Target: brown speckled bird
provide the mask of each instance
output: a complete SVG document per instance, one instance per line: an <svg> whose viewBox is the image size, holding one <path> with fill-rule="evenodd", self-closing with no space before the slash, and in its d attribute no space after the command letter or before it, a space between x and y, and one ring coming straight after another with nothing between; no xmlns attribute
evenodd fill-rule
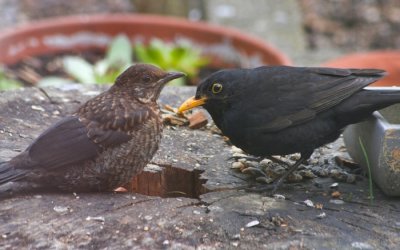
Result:
<svg viewBox="0 0 400 250"><path fill-rule="evenodd" d="M7 162L0 163L0 185L12 181L25 181L69 191L108 191L127 183L135 175L139 173L152 158L158 148L161 139L162 125L158 106L156 102L164 85L169 81L183 76L184 74L176 72L166 72L152 65L138 64L130 67L117 78L114 85L108 90L83 104L73 115L64 118L46 130L23 152Z"/></svg>

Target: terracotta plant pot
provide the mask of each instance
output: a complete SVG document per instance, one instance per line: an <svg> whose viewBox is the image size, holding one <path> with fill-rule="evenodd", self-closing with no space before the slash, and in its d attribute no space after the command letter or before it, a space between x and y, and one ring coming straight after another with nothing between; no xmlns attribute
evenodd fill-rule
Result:
<svg viewBox="0 0 400 250"><path fill-rule="evenodd" d="M292 62L283 54L262 40L244 34L238 31L199 22L191 22L187 20L160 16L115 14L107 15L77 16L71 16L44 20L13 28L0 34L0 63L7 64L13 64L27 57L47 54L52 52L79 51L91 48L105 48L113 37L119 34L126 34L133 41L139 39L145 42L153 38L159 38L166 41L172 41L180 37L186 38L200 45L208 46L228 43L236 50L244 55L257 58L262 64L277 65L288 65Z"/></svg>
<svg viewBox="0 0 400 250"><path fill-rule="evenodd" d="M371 176L374 181L386 195L393 196L400 196L400 111L400 105L394 105L385 109L375 113L371 118L364 122L348 126L344 132L344 141L351 157L363 167L366 172L368 172L367 158L370 164ZM371 85L374 88L387 89L400 91L400 87L392 88L388 88L393 86L400 85L400 51L377 51L364 54L356 54L347 56L327 62L322 65L328 67L351 68L375 68L387 70L388 74L386 77ZM361 146L361 142L365 149L365 153Z"/></svg>
<svg viewBox="0 0 400 250"><path fill-rule="evenodd" d="M322 65L326 67L347 68L372 68L383 69L387 71L388 75L384 78L371 85L372 86L400 86L400 51L386 51L377 51L365 53L353 54L347 55L327 62Z"/></svg>

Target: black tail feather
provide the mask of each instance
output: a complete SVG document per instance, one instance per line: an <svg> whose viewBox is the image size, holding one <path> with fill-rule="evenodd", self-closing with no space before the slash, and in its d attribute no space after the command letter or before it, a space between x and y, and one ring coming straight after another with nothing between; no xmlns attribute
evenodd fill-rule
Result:
<svg viewBox="0 0 400 250"><path fill-rule="evenodd" d="M26 171L22 170L15 169L8 163L10 162L1 162L0 165L0 185L4 184L11 181L15 181L23 179L25 176Z"/></svg>

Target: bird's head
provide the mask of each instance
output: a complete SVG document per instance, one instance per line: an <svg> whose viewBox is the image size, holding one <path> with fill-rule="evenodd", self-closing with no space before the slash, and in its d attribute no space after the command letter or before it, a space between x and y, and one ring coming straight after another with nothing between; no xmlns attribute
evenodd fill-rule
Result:
<svg viewBox="0 0 400 250"><path fill-rule="evenodd" d="M136 64L131 66L118 76L112 89L115 90L126 93L143 103L154 102L157 100L163 87L170 81L184 76L186 74L179 72L167 72L155 66L148 64Z"/></svg>
<svg viewBox="0 0 400 250"><path fill-rule="evenodd" d="M239 96L241 92L241 87L245 81L246 74L244 70L240 69L231 69L227 70L222 70L212 74L200 83L197 88L196 95L185 101L178 109L178 114L195 107L202 106L210 113L214 120L218 117L235 102L239 101Z"/></svg>

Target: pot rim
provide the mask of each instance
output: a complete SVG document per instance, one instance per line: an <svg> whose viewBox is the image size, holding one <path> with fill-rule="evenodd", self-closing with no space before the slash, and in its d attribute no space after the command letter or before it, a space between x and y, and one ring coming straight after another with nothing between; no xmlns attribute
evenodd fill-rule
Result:
<svg viewBox="0 0 400 250"><path fill-rule="evenodd" d="M134 23L139 24L156 25L159 27L169 28L174 27L180 30L194 30L196 32L202 32L223 35L229 38L242 41L270 54L274 61L278 62L282 65L292 65L291 60L283 53L268 43L252 35L247 34L233 28L228 28L221 26L199 21L190 21L186 19L173 17L168 17L156 15L134 14L104 14L82 15L73 15L53 18L43 19L36 21L19 25L4 29L0 34L0 47L1 45L1 41L9 39L14 36L20 36L28 32L33 32L38 33L45 30L54 29L60 26L71 26L93 24L101 25L106 23L123 24L128 25Z"/></svg>

